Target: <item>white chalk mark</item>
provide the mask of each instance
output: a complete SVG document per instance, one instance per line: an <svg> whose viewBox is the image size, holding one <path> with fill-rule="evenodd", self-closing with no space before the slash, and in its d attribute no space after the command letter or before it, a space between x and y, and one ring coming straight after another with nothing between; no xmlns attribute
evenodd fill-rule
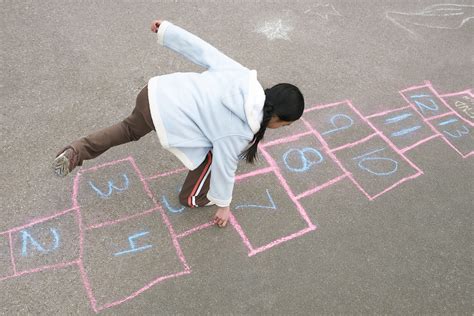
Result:
<svg viewBox="0 0 474 316"><path fill-rule="evenodd" d="M332 4L318 4L316 7L316 14L321 17L327 20L329 19L329 15L340 16L342 16L334 7Z"/></svg>
<svg viewBox="0 0 474 316"><path fill-rule="evenodd" d="M474 5L441 4L436 4L424 8L422 11L413 13L407 12L403 12L387 11L385 14L386 18L388 19L397 26L405 30L414 36L418 35L408 26L412 25L421 26L429 28L440 29L459 29L470 19L474 18Z"/></svg>
<svg viewBox="0 0 474 316"><path fill-rule="evenodd" d="M279 39L290 40L288 33L289 32L293 29L293 27L286 25L283 24L281 19L271 22L267 22L266 20L264 26L261 27L254 31L264 34L269 40Z"/></svg>

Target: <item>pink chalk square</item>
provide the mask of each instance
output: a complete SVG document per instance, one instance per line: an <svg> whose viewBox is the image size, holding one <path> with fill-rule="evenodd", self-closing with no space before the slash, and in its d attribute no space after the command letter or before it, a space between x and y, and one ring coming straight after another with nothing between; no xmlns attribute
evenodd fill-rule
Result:
<svg viewBox="0 0 474 316"><path fill-rule="evenodd" d="M78 217L78 211L71 211L66 213L42 222L35 223L34 225L22 228L12 232L12 241L13 247L12 252L16 266L17 273L76 260L79 258L79 245L80 235Z"/></svg>
<svg viewBox="0 0 474 316"><path fill-rule="evenodd" d="M86 228L96 226L102 223L138 214L155 207L154 202L145 189L139 171L130 158L80 171L76 176L74 183L74 188L73 203L80 206L84 224ZM141 201L138 203L129 203L132 201Z"/></svg>
<svg viewBox="0 0 474 316"><path fill-rule="evenodd" d="M422 174L418 167L417 167L405 157L398 153L391 147L379 136L368 139L364 142L355 144L354 146L344 148L335 152L334 153L347 171L351 173L355 185L371 200L392 189L398 185L406 181L414 178Z"/></svg>
<svg viewBox="0 0 474 316"><path fill-rule="evenodd" d="M474 97L470 91L462 91L464 92L453 93L441 96L444 101L466 122L470 125L474 127Z"/></svg>
<svg viewBox="0 0 474 316"><path fill-rule="evenodd" d="M10 249L9 236L8 232L5 234L1 234L0 237L0 278L8 276L13 274L14 273Z"/></svg>
<svg viewBox="0 0 474 316"><path fill-rule="evenodd" d="M155 199L161 206L166 213L177 235L183 233L193 228L204 224L210 221L215 212L215 206L192 208L181 205L179 201L179 194L187 174L188 170L184 170L176 172L165 173L161 176L155 176L150 178L147 182L152 193Z"/></svg>
<svg viewBox="0 0 474 316"><path fill-rule="evenodd" d="M307 109L303 117L310 125L315 130L320 134L322 138L327 144L329 149L333 149L358 141L375 133L375 131L360 117L359 113L355 112L348 101L327 105L323 105Z"/></svg>
<svg viewBox="0 0 474 316"><path fill-rule="evenodd" d="M135 297L152 286L174 277L189 273L187 265L178 244L174 242L159 210L124 221L85 231L83 250L83 281L88 293L92 306L96 311L120 304Z"/></svg>
<svg viewBox="0 0 474 316"><path fill-rule="evenodd" d="M416 87L410 88L400 91L401 94L408 103L413 105L420 114L425 118L435 117L436 116L451 112L451 110L446 104L438 95L436 91L429 84L425 84L427 85Z"/></svg>
<svg viewBox="0 0 474 316"><path fill-rule="evenodd" d="M386 136L387 136L398 149L402 150L412 146L434 135L436 135L430 127L425 123L423 119L413 108L409 107L410 108L405 108L381 115L371 115L369 119L372 124Z"/></svg>
<svg viewBox="0 0 474 316"><path fill-rule="evenodd" d="M300 137L289 142L265 146L265 148L275 162L294 195L298 195L322 185L330 180L342 175L343 173L337 164L326 153L322 145L313 134Z"/></svg>
<svg viewBox="0 0 474 316"><path fill-rule="evenodd" d="M456 115L448 115L438 118L434 119L429 122L432 126L442 134L444 139L463 157L466 157L472 155L474 151L474 128L462 120Z"/></svg>
<svg viewBox="0 0 474 316"><path fill-rule="evenodd" d="M231 208L233 216L231 222L238 232L249 251L249 255L252 255L299 236L305 233L315 229L314 225L304 220L302 216L305 212L299 203L294 203L285 190L273 172L269 172L258 176L245 178L237 182L234 191L232 208Z"/></svg>

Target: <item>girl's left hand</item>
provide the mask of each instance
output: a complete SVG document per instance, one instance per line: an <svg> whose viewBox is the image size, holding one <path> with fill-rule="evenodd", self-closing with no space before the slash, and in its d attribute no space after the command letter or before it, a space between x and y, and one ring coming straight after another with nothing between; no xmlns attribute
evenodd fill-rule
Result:
<svg viewBox="0 0 474 316"><path fill-rule="evenodd" d="M159 27L162 22L162 20L154 20L151 25L151 31L155 33L157 33Z"/></svg>
<svg viewBox="0 0 474 316"><path fill-rule="evenodd" d="M228 206L226 207L218 207L218 209L213 219L215 224L222 228L226 226L228 220L230 215L230 207Z"/></svg>

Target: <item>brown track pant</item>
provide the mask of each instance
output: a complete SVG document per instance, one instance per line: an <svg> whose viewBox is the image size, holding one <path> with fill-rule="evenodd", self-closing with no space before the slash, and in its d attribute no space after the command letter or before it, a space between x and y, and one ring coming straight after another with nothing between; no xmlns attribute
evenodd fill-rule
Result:
<svg viewBox="0 0 474 316"><path fill-rule="evenodd" d="M132 141L136 141L150 132L155 130L150 112L147 85L139 93L136 99L136 105L131 114L122 121L111 126L92 133L71 143L70 146L74 148L79 155L78 165L82 166L84 160L90 160L100 155L112 147ZM194 170L189 171L179 195L180 203L188 207L199 207L204 206L210 202L206 196L209 189L210 179L210 166L212 162L212 152L210 151L200 166Z"/></svg>

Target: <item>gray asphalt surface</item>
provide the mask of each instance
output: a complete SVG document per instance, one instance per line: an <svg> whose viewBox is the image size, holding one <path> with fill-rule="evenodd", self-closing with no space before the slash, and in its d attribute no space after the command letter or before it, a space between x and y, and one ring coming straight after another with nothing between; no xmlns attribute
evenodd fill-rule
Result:
<svg viewBox="0 0 474 316"><path fill-rule="evenodd" d="M0 314L78 314L143 315L187 314L414 314L473 314L473 238L472 233L474 158L474 129L468 111L474 107L472 93L444 98L451 110L436 96L474 88L473 1L457 1L442 5L435 1L160 1L69 1L1 1L1 119L0 234ZM255 69L264 88L280 82L291 82L302 89L307 107L349 101L364 117L409 105L399 91L416 86L425 86L403 93L415 106L368 119L383 132L369 138L374 130L345 103L306 113L301 121L286 129L267 131L266 143L308 131L308 124L318 132L264 148L273 160L262 159L256 166L241 165L238 175L260 171L264 173L242 178L236 183L233 206L234 224L222 229L207 225L216 209L180 209L176 196L185 174L182 170L162 177L157 175L182 168L178 160L161 148L155 134L149 134L139 141L114 148L84 166L65 179L55 177L49 167L57 151L72 140L125 118L133 108L137 92L156 74L204 70L158 44L149 27L154 19L166 19L196 34L250 69ZM415 110L417 100L425 103L424 116L442 115L431 120L435 133ZM347 115L354 120L350 128L329 132L345 122L330 120ZM109 180L117 187L106 199L107 192ZM397 113L413 121L394 118ZM351 142L352 146L329 152ZM347 173L333 160L334 154ZM366 155L372 148L381 151ZM406 135L395 134L403 128Z"/></svg>

